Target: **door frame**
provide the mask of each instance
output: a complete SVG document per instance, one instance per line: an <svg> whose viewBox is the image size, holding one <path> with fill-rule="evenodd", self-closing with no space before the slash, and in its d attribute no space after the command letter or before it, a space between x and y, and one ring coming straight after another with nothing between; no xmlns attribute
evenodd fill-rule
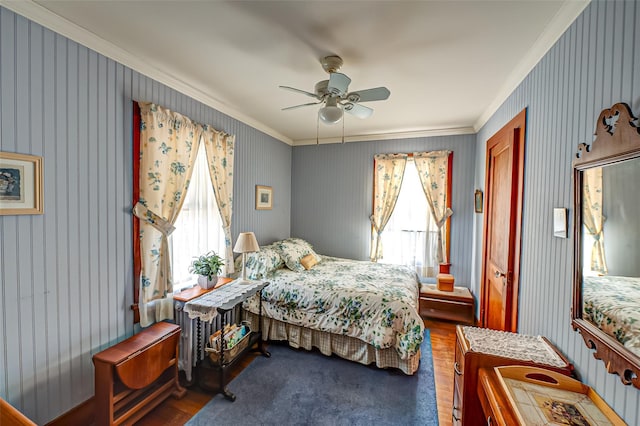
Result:
<svg viewBox="0 0 640 426"><path fill-rule="evenodd" d="M521 249L522 212L524 189L524 169L527 108L525 108L506 124L487 141L485 155L485 203L483 223L481 268L481 300L480 321L482 326L486 327L488 310L486 304L488 300L487 294L489 290L485 282L487 263L487 246L489 207L488 202L491 198L489 185L490 167L489 155L491 150L498 142L504 132L508 132L514 146L518 151L516 157L518 163L513 165L512 177L517 181L512 183L517 185L517 198L511 200L511 224L510 229L514 229L510 239L510 249L514 250L513 262L512 269L511 284L510 288L511 296L508 301L505 331L517 332L518 320L519 281Z"/></svg>

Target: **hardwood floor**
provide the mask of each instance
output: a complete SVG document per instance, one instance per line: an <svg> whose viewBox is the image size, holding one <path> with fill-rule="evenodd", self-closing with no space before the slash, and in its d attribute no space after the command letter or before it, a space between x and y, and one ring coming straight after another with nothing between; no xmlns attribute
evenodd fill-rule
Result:
<svg viewBox="0 0 640 426"><path fill-rule="evenodd" d="M439 425L444 426L452 425L452 418L454 373L453 366L455 358L455 323L425 320L425 325L430 331L433 356L435 385L436 389Z"/></svg>
<svg viewBox="0 0 640 426"><path fill-rule="evenodd" d="M435 384L436 388L439 423L442 426L452 425L451 418L453 399L453 371L455 340L455 324L446 322L425 320L425 325L430 331L433 355ZM185 397L180 400L169 398L135 424L139 426L183 425L193 416L212 398L211 394L203 392L196 386L192 386L188 391ZM256 355L251 355L246 357L234 373L236 375L251 362Z"/></svg>

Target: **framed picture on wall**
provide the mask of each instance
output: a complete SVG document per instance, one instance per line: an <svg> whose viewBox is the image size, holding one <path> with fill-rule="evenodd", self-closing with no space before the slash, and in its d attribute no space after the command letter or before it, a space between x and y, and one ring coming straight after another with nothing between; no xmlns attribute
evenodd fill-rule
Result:
<svg viewBox="0 0 640 426"><path fill-rule="evenodd" d="M0 215L10 215L43 214L42 176L42 157L20 154L4 152L0 152Z"/></svg>
<svg viewBox="0 0 640 426"><path fill-rule="evenodd" d="M480 190L475 190L474 205L475 213L482 213L483 211L483 192Z"/></svg>
<svg viewBox="0 0 640 426"><path fill-rule="evenodd" d="M271 210L273 203L273 191L272 187L268 186L256 185L256 210Z"/></svg>

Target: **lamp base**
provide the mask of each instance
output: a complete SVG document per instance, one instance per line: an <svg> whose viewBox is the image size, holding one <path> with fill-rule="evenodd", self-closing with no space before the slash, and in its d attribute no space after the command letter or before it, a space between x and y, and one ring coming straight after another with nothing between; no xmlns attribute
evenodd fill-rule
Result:
<svg viewBox="0 0 640 426"><path fill-rule="evenodd" d="M239 283L242 284L251 284L251 281L247 279L246 274L246 253L243 253L242 256L243 256L242 265L242 276Z"/></svg>

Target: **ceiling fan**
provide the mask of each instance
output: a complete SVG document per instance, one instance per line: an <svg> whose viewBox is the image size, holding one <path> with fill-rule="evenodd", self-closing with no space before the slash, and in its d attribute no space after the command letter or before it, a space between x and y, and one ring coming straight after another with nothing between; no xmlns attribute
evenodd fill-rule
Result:
<svg viewBox="0 0 640 426"><path fill-rule="evenodd" d="M351 92L347 91L351 80L347 75L338 72L344 61L338 56L326 56L321 61L322 67L329 75L329 79L317 82L313 93L287 86L278 87L314 98L318 101L284 108L281 110L290 110L313 105L324 104L318 112L319 119L326 124L336 124L342 119L344 111L363 119L371 116L373 109L359 103L366 102L385 100L389 97L390 91L385 87L379 87Z"/></svg>

